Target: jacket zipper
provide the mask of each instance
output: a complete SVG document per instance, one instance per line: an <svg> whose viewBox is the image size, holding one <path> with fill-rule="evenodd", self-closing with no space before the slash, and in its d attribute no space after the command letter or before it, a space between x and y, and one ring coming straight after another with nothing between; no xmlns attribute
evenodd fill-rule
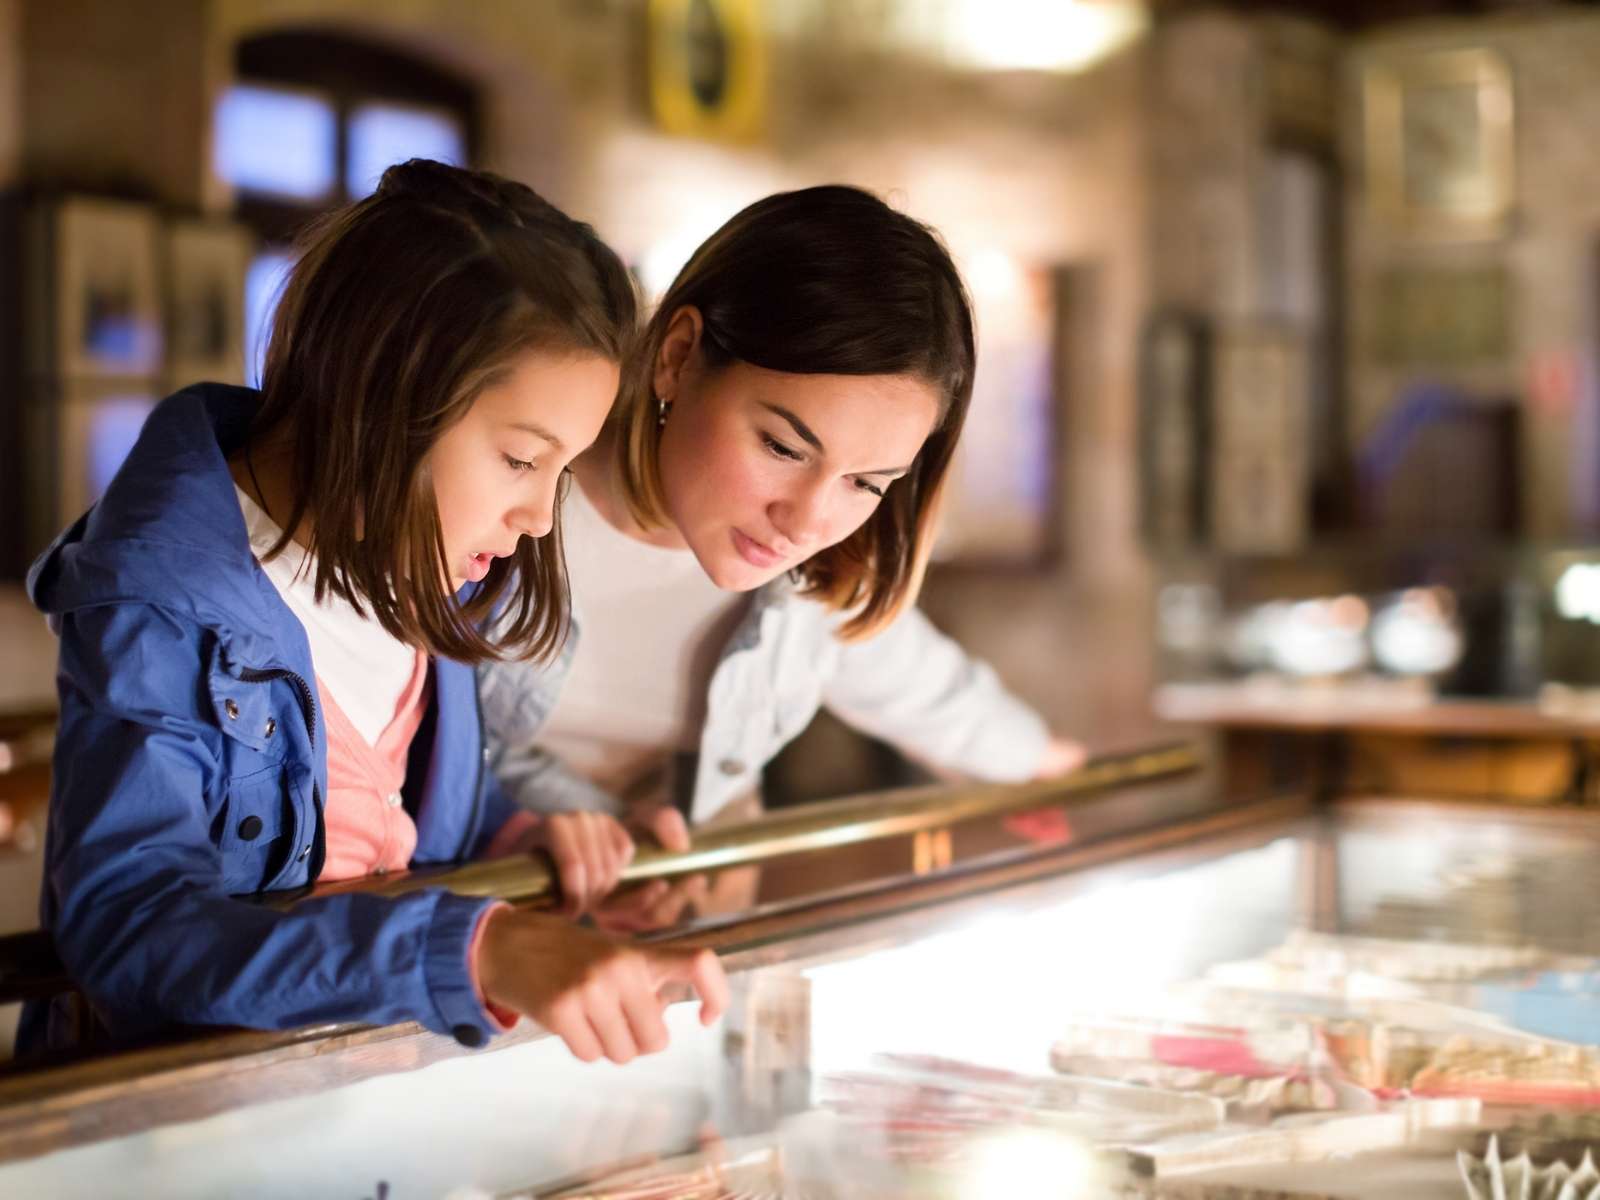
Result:
<svg viewBox="0 0 1600 1200"><path fill-rule="evenodd" d="M276 679L287 679L294 684L300 697L302 713L313 750L313 763L317 725L317 714L315 698L305 680L296 673L285 669L262 670L247 668L240 670L239 679L246 682L264 682ZM323 824L320 818L322 802L313 764L312 774L313 796L313 848L323 838ZM319 872L323 855L319 852L314 855L316 861L308 865L307 885L314 881L313 867Z"/></svg>

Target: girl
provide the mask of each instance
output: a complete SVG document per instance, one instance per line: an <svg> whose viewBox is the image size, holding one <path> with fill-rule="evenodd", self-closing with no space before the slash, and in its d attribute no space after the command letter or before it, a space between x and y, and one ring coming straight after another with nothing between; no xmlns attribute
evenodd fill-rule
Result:
<svg viewBox="0 0 1600 1200"><path fill-rule="evenodd" d="M697 251L665 295L625 373L618 405L595 447L575 463L577 485L564 511L576 617L584 642L572 665L485 664L478 679L500 779L526 807L656 813L657 833L674 849L688 843L679 808L693 823L753 811L760 768L826 704L846 720L942 770L1003 781L1059 774L1083 761L1079 746L1050 736L1041 720L914 609L946 477L970 401L975 353L969 302L954 265L933 232L859 189L831 185L768 197L735 216ZM616 854L585 887L591 901L614 883L624 857Z"/></svg>
<svg viewBox="0 0 1600 1200"><path fill-rule="evenodd" d="M231 896L518 850L549 840L553 822L516 814L484 767L471 664L506 653L549 659L567 626L560 537L551 533L565 467L594 438L612 401L636 306L624 268L595 235L516 183L418 160L389 169L376 193L313 229L276 314L261 391L201 384L158 405L103 500L60 537L30 572L30 595L60 631L59 720L42 911L65 963L86 994L95 1024L119 1036L179 1023L279 1028L326 1022L418 1022L474 1046L526 1013L560 1036L579 1058L624 1060L666 1044L659 989L692 983L707 1022L722 1010L726 983L711 953L629 949L556 918L432 889L396 899L345 893L275 911ZM22 1045L66 1044L88 1032L68 1003L25 1015ZM491 609L504 614L493 639L479 631Z"/></svg>

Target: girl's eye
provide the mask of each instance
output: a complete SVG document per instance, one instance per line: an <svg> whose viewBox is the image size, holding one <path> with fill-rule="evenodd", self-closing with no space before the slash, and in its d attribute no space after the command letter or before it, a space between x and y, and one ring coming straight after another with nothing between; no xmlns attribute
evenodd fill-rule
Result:
<svg viewBox="0 0 1600 1200"><path fill-rule="evenodd" d="M857 479L855 484L859 489L868 493L877 498L883 498L885 494L885 490L862 479Z"/></svg>
<svg viewBox="0 0 1600 1200"><path fill-rule="evenodd" d="M519 472L530 470L536 465L532 461L520 460L506 453L503 457L508 466L514 471Z"/></svg>
<svg viewBox="0 0 1600 1200"><path fill-rule="evenodd" d="M762 434L762 440L767 449L776 456L788 461L802 461L804 456L768 435Z"/></svg>

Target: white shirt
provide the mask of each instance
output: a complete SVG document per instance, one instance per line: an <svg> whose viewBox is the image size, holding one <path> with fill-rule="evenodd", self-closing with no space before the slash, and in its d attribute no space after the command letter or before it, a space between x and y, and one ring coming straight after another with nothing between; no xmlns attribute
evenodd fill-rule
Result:
<svg viewBox="0 0 1600 1200"><path fill-rule="evenodd" d="M706 577L692 551L652 546L627 535L610 525L577 485L562 505L563 538L575 613L581 628L581 643L549 719L537 738L540 746L601 788L626 801L663 800L664 769L677 753L699 749L709 681L719 654L747 604L748 596L719 589Z"/></svg>
<svg viewBox="0 0 1600 1200"><path fill-rule="evenodd" d="M375 745L392 720L416 668L416 650L388 633L376 620L358 613L347 601L330 594L319 604L314 597L314 562L304 549L291 540L278 556L259 564L306 631L317 680L370 745ZM235 490L243 513L251 547L259 561L281 535L281 528L237 484Z"/></svg>

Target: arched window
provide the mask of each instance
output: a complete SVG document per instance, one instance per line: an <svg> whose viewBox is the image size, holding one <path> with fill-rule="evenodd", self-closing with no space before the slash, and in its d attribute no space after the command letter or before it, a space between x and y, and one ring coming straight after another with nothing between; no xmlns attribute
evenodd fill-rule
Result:
<svg viewBox="0 0 1600 1200"><path fill-rule="evenodd" d="M257 233L261 244L247 274L245 303L246 377L256 384L272 310L290 261L289 243L295 232L317 214L369 194L386 166L416 156L469 166L476 158L478 100L471 83L409 56L350 37L322 32L286 31L241 41L236 53L235 82L218 101L213 141L215 169L235 189L237 217Z"/></svg>

